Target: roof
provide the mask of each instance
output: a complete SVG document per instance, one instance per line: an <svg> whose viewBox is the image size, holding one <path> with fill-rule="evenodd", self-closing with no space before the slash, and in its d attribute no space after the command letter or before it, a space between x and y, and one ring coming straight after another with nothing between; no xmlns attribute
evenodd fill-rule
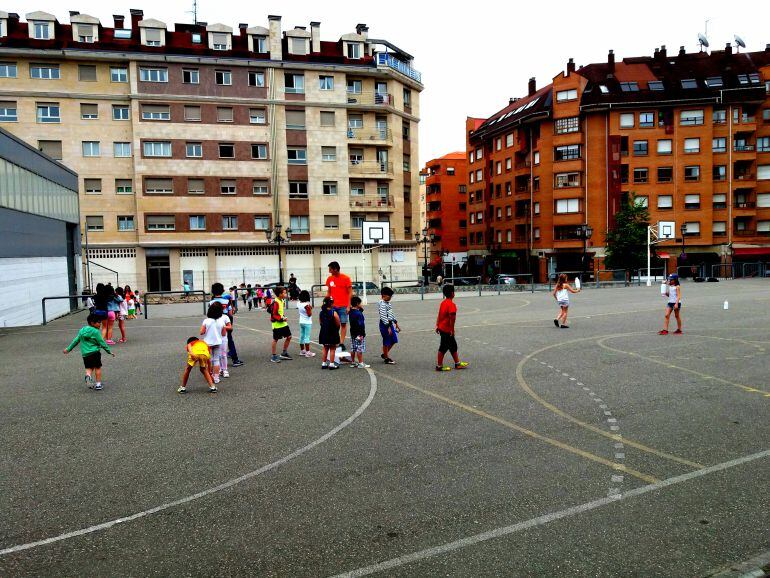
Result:
<svg viewBox="0 0 770 578"><path fill-rule="evenodd" d="M552 103L552 83L538 90L532 95L512 101L504 108L492 115L475 130L473 136L478 137L518 124L535 115L550 114Z"/></svg>
<svg viewBox="0 0 770 578"><path fill-rule="evenodd" d="M431 160L426 163L426 167L436 163L440 161L448 161L465 160L466 156L464 151L456 151L454 152L448 153L440 157Z"/></svg>

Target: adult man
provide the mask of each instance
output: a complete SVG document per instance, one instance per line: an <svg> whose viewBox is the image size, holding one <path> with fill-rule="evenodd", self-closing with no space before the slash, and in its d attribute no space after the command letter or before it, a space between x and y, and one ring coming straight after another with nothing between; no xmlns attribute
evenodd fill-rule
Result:
<svg viewBox="0 0 770 578"><path fill-rule="evenodd" d="M340 321L340 340L342 349L345 350L345 339L347 330L348 316L350 308L350 299L353 293L351 278L340 272L340 266L338 262L334 261L328 264L328 268L330 275L326 280L327 292L327 296L332 298L334 311L338 314Z"/></svg>

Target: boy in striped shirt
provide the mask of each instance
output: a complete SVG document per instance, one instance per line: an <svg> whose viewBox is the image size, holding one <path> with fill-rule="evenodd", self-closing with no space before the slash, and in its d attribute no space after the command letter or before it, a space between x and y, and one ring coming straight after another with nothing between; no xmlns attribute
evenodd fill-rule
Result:
<svg viewBox="0 0 770 578"><path fill-rule="evenodd" d="M381 356L386 364L395 364L395 361L390 358L390 352L392 348L398 341L398 335L400 328L394 313L393 308L390 302L394 293L390 287L383 287L381 290L381 299L378 304L380 332L383 340L382 354Z"/></svg>

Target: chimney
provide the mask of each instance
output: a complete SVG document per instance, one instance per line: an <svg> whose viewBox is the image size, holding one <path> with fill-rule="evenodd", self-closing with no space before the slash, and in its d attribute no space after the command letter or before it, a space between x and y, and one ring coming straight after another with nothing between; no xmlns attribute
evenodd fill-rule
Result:
<svg viewBox="0 0 770 578"><path fill-rule="evenodd" d="M529 96L533 95L536 91L536 78L532 76L529 80L528 85L528 94Z"/></svg>
<svg viewBox="0 0 770 578"><path fill-rule="evenodd" d="M239 29L241 38L242 37L246 37L247 35L248 24L246 23L239 23Z"/></svg>
<svg viewBox="0 0 770 578"><path fill-rule="evenodd" d="M665 45L662 45L660 49L660 58L662 59L666 59L667 57L667 50Z"/></svg>
<svg viewBox="0 0 770 578"><path fill-rule="evenodd" d="M575 64L573 58L569 58L567 65L567 75L568 77L571 73L575 72Z"/></svg>
<svg viewBox="0 0 770 578"><path fill-rule="evenodd" d="M509 100L509 105L514 103L515 102L519 100L519 98L517 97L510 97Z"/></svg>
<svg viewBox="0 0 770 578"><path fill-rule="evenodd" d="M658 60L659 56L659 49L656 47L654 50L653 58L654 60Z"/></svg>
<svg viewBox="0 0 770 578"><path fill-rule="evenodd" d="M123 15L113 15L114 24L114 28L117 29L123 29L124 25L124 21L125 19Z"/></svg>
<svg viewBox="0 0 770 578"><path fill-rule="evenodd" d="M320 32L320 22L310 22L311 36L311 53L319 53L321 50L320 43L321 45Z"/></svg>
<svg viewBox="0 0 770 578"><path fill-rule="evenodd" d="M143 18L143 11L138 9L130 9L131 21L131 29L138 32L138 24Z"/></svg>
<svg viewBox="0 0 770 578"><path fill-rule="evenodd" d="M682 57L686 55L685 47L684 46L680 46L680 49L678 55L680 57Z"/></svg>
<svg viewBox="0 0 770 578"><path fill-rule="evenodd" d="M268 15L269 25L269 47L271 60L282 60L282 48L281 25L281 16L277 15Z"/></svg>
<svg viewBox="0 0 770 578"><path fill-rule="evenodd" d="M770 51L770 43L768 43L767 45L766 43L765 51Z"/></svg>
<svg viewBox="0 0 770 578"><path fill-rule="evenodd" d="M360 23L356 25L356 33L364 37L365 40L368 40L368 33L369 29L367 25L363 23Z"/></svg>
<svg viewBox="0 0 770 578"><path fill-rule="evenodd" d="M69 11L69 14L70 18L74 16L76 16L80 15L80 12L78 11Z"/></svg>
<svg viewBox="0 0 770 578"><path fill-rule="evenodd" d="M725 50L725 54L727 55L731 55L732 53L732 47L731 43L728 42L726 45Z"/></svg>
<svg viewBox="0 0 770 578"><path fill-rule="evenodd" d="M608 62L608 69L609 73L614 75L615 69L615 57L614 52L613 50L609 50L607 64Z"/></svg>

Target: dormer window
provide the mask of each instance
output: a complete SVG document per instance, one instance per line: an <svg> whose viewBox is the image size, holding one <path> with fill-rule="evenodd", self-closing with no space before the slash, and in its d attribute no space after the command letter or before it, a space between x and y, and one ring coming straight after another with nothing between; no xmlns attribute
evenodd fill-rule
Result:
<svg viewBox="0 0 770 578"><path fill-rule="evenodd" d="M156 28L147 28L145 31L145 46L162 46L162 29Z"/></svg>
<svg viewBox="0 0 770 578"><path fill-rule="evenodd" d="M228 34L224 33L212 33L212 46L213 50L218 50L223 51L228 50Z"/></svg>
<svg viewBox="0 0 770 578"><path fill-rule="evenodd" d="M130 39L132 36L132 31L129 29L115 29L114 32L114 38L117 39Z"/></svg>
<svg viewBox="0 0 770 578"><path fill-rule="evenodd" d="M253 40L254 52L259 53L263 53L263 54L268 52L268 46L267 37L263 36L253 36Z"/></svg>
<svg viewBox="0 0 770 578"><path fill-rule="evenodd" d="M683 89L695 89L698 87L696 79L682 79L681 81L681 85Z"/></svg>
<svg viewBox="0 0 770 578"><path fill-rule="evenodd" d="M200 33L192 33L192 43L195 44L201 44L202 42L202 37Z"/></svg>
<svg viewBox="0 0 770 578"><path fill-rule="evenodd" d="M634 81L630 81L632 82L621 82L620 85L622 91L625 92L634 92L639 91L638 83Z"/></svg>
<svg viewBox="0 0 770 578"><path fill-rule="evenodd" d="M88 24L76 24L77 32L77 41L84 43L94 43L94 37L93 26Z"/></svg>
<svg viewBox="0 0 770 578"><path fill-rule="evenodd" d="M50 22L33 22L33 26L34 36L35 39L42 39L46 40L51 38L50 31Z"/></svg>
<svg viewBox="0 0 770 578"><path fill-rule="evenodd" d="M289 50L290 54L299 55L308 55L307 39L305 38L289 37Z"/></svg>
<svg viewBox="0 0 770 578"><path fill-rule="evenodd" d="M352 59L360 59L362 54L362 45L359 43L347 43L347 58Z"/></svg>

